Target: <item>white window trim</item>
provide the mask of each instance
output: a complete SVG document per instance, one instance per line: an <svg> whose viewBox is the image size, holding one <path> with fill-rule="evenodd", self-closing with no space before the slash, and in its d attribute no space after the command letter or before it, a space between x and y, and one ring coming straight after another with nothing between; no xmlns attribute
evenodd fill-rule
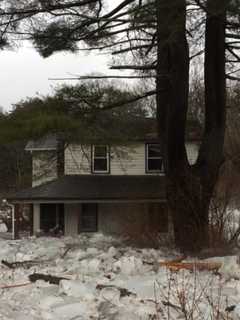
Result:
<svg viewBox="0 0 240 320"><path fill-rule="evenodd" d="M92 173L110 173L110 149L108 145L92 145ZM107 169L105 170L95 170L94 165L94 160L96 159L106 159L107 161ZM106 147L107 152L106 153L106 157L99 157L95 158L95 147Z"/></svg>
<svg viewBox="0 0 240 320"><path fill-rule="evenodd" d="M148 156L149 152L149 146L152 145L160 145L157 143L146 143L146 173L159 173L164 174L164 169L162 164L162 169L160 170L153 170L149 169L149 160L154 159L152 160L156 159L154 160L162 159L163 161L163 157L162 156L158 157L150 157Z"/></svg>

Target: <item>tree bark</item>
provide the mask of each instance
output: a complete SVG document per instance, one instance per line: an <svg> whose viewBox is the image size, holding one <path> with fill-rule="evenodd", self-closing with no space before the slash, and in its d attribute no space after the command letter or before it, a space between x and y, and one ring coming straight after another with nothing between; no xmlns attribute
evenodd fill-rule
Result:
<svg viewBox="0 0 240 320"><path fill-rule="evenodd" d="M189 54L186 36L186 0L176 0L166 1L156 1L158 28L157 101L157 115L160 141L163 149L167 188L168 201L173 220L175 240L176 246L185 252L195 252L209 245L208 230L209 205L222 161L225 124L225 52L224 48L226 7L221 5L219 10L219 0L208 0L207 6L208 10L206 22L205 65L205 102L206 106L205 119L205 130L197 164L191 167L188 162L185 145L185 132L188 104L189 76ZM162 74L169 74L166 78L158 77Z"/></svg>

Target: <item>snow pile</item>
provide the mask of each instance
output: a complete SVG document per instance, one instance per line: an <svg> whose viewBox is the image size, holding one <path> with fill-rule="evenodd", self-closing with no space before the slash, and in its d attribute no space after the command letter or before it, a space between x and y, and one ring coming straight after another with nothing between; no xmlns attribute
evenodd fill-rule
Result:
<svg viewBox="0 0 240 320"><path fill-rule="evenodd" d="M220 310L229 319L240 319L240 268L238 256L218 257L204 260L208 263L219 261L222 265L217 274L209 271L193 272L189 270L181 270L177 272L171 272L165 267L161 267L159 262L173 259L177 253L165 253L161 250L149 249L140 249L122 246L120 242L110 237L106 237L101 234L93 234L92 236L84 235L74 238L67 237L58 239L54 238L33 238L16 241L6 240L0 240L0 259L10 262L21 262L11 269L2 263L0 275L0 320L68 320L72 319L79 320L101 319L130 320L168 319L168 312L172 319L183 319L183 309L189 314L193 314L192 318L198 320L203 319L207 320L214 319L214 315ZM35 273L39 273L63 278L57 285L40 280L30 284L28 276Z"/></svg>

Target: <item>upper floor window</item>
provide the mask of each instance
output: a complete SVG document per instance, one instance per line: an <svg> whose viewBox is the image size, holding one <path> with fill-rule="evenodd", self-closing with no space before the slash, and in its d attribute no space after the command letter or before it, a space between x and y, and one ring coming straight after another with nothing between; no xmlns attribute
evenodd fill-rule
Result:
<svg viewBox="0 0 240 320"><path fill-rule="evenodd" d="M103 145L93 145L92 148L92 172L95 173L108 173L109 171L109 146Z"/></svg>
<svg viewBox="0 0 240 320"><path fill-rule="evenodd" d="M154 143L150 144L146 144L146 172L149 173L159 172L163 172L163 160L161 151L160 146L160 144Z"/></svg>

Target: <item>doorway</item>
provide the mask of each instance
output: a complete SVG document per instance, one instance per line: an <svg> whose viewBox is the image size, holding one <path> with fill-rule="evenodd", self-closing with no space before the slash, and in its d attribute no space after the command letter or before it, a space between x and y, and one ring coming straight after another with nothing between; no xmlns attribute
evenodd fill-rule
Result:
<svg viewBox="0 0 240 320"><path fill-rule="evenodd" d="M40 228L43 232L47 234L51 233L56 234L60 233L64 234L64 204L41 204L40 207Z"/></svg>

